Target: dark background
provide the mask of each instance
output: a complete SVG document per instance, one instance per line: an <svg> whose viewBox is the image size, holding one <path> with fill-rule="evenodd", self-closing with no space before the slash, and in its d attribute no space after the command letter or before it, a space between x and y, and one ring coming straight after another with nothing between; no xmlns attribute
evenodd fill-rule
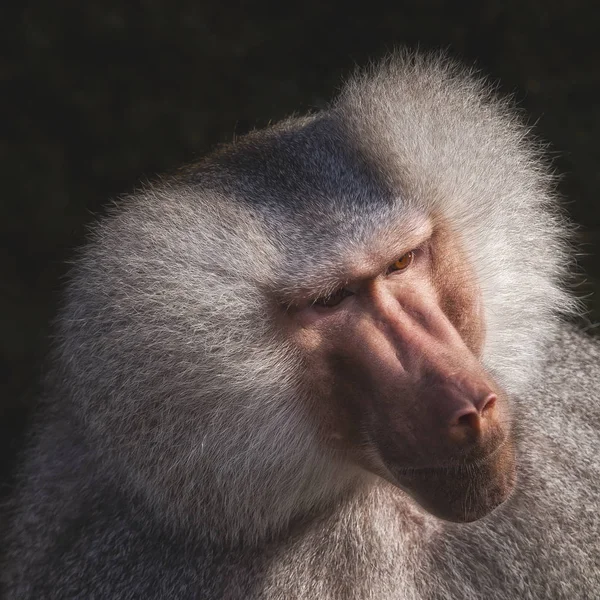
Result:
<svg viewBox="0 0 600 600"><path fill-rule="evenodd" d="M258 3L203 1L100 2L95 0L24 2L0 9L0 129L0 174L3 191L0 201L0 462L0 472L10 463L37 388L42 361L50 340L49 324L57 306L66 261L84 238L86 227L109 199L129 190L139 181L198 157L219 143L289 114L322 107L350 70L401 45L431 49L446 48L450 54L478 67L515 98L528 115L536 133L548 142L557 170L564 175L559 189L574 220L582 226L578 234L585 256L579 260L590 276L578 290L580 295L600 286L600 228L600 146L600 67L600 3L596 0L519 0L356 2L319 1ZM600 319L600 300L587 298L592 323Z"/></svg>

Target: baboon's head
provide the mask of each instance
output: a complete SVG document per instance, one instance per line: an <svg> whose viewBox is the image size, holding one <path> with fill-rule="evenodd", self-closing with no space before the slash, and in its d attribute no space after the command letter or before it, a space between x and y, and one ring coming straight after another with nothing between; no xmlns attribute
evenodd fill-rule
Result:
<svg viewBox="0 0 600 600"><path fill-rule="evenodd" d="M408 493L426 510L447 520L468 521L482 517L507 498L516 482L510 399L525 385L553 328L555 313L570 306L558 283L564 268L562 232L548 188L548 176L514 114L479 82L445 60L399 55L349 82L328 110L251 134L163 182L131 197L99 225L76 267L61 324L61 359L68 391L92 440L108 463L119 465L117 476L180 521L231 535L259 535L382 478Z"/></svg>

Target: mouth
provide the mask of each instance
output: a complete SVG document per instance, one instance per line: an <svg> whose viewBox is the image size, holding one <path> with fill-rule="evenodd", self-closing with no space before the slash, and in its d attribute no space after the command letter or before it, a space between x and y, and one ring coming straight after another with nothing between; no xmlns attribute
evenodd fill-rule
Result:
<svg viewBox="0 0 600 600"><path fill-rule="evenodd" d="M513 444L507 441L486 456L473 461L433 467L420 467L412 469L398 468L386 463L387 468L393 477L396 485L405 491L427 511L443 520L465 523L477 520L487 515L509 498L516 484L516 462Z"/></svg>

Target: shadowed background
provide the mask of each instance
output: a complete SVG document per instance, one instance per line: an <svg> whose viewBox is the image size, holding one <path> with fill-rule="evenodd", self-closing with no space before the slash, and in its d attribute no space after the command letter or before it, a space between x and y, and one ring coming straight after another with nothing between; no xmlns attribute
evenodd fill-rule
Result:
<svg viewBox="0 0 600 600"><path fill-rule="evenodd" d="M0 287L0 477L6 477L37 390L43 360L50 341L50 322L60 299L61 281L74 248L82 243L87 226L110 200L134 187L136 183L201 156L217 144L293 113L322 108L352 68L402 45L432 49L446 48L450 54L478 67L500 85L501 92L512 93L539 136L548 141L556 169L563 175L559 190L573 219L582 226L578 235L585 255L578 260L589 275L577 292L587 294L600 287L600 171L600 108L600 44L597 40L600 21L600 4L595 0L504 0L448 1L436 0L356 3L308 0L295 4L282 0L268 4L259 2L148 0L140 2L43 2L34 0L0 10L0 112L0 173L3 189L0 201ZM590 324L600 320L600 299L587 297Z"/></svg>

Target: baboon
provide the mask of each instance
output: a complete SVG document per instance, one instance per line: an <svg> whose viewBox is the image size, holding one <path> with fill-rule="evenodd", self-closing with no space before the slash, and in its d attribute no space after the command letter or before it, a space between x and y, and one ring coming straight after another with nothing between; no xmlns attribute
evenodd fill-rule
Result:
<svg viewBox="0 0 600 600"><path fill-rule="evenodd" d="M253 133L123 200L100 221L74 263L56 326L56 343L31 442L23 457L18 487L8 509L10 517L2 569L5 599L260 599L264 600L589 599L600 594L600 344L570 324L578 309L568 292L570 229L555 199L553 179L540 149L511 106L478 77L444 57L399 53L351 78L328 109Z"/></svg>

